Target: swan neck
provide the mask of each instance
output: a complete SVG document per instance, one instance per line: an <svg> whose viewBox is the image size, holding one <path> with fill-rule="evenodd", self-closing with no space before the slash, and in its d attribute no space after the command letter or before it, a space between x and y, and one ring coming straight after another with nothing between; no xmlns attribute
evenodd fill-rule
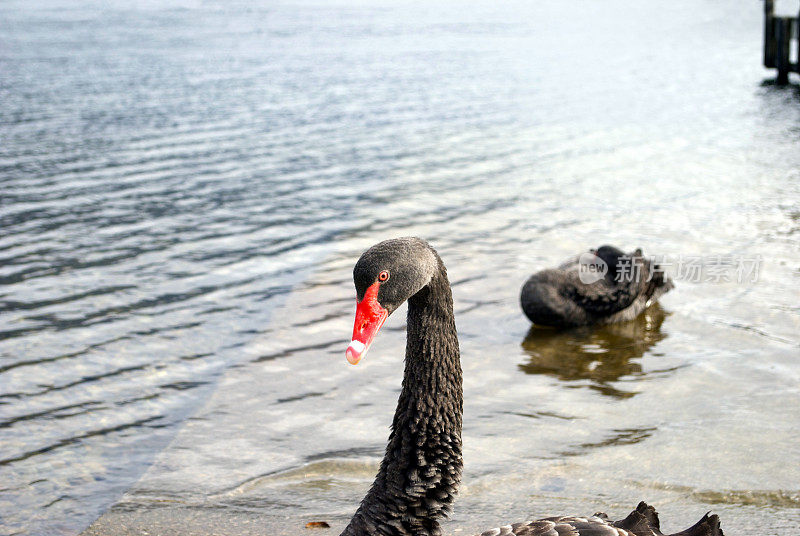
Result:
<svg viewBox="0 0 800 536"><path fill-rule="evenodd" d="M449 514L461 479L462 463L461 433L463 404L460 356L453 312L452 296L445 269L439 259L439 269L429 284L409 299L407 342L404 379L385 455L374 483L343 535L437 536L441 534L437 520Z"/></svg>

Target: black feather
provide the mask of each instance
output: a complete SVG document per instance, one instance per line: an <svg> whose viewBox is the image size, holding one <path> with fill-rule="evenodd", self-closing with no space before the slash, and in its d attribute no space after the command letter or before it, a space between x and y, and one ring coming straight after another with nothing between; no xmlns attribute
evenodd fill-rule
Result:
<svg viewBox="0 0 800 536"><path fill-rule="evenodd" d="M592 282L582 282L580 272L581 262L578 256L557 268L540 271L531 276L522 287L520 301L524 313L535 324L558 327L567 327L624 321L633 319L649 305L674 286L658 264L643 257L639 249L629 255L611 246L603 246L593 253L604 262L608 269L604 276Z"/></svg>

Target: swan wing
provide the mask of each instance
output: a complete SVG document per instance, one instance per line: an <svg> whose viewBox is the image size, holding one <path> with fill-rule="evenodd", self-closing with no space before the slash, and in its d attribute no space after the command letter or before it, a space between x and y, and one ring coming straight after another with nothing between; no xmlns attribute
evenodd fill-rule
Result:
<svg viewBox="0 0 800 536"><path fill-rule="evenodd" d="M623 281L616 284L610 284L606 278L588 284L582 283L575 274L570 274L569 281L563 288L564 296L593 316L601 317L613 314L625 309L633 303L639 294L641 284L637 281Z"/></svg>
<svg viewBox="0 0 800 536"><path fill-rule="evenodd" d="M624 529L616 527L598 516L586 517L563 516L543 519L530 522L508 525L483 532L480 536L606 536L636 536L635 534Z"/></svg>

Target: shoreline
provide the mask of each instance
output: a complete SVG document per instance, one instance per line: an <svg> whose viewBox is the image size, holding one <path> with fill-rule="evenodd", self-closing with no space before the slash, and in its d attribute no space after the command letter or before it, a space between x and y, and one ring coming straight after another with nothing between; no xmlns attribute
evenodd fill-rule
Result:
<svg viewBox="0 0 800 536"><path fill-rule="evenodd" d="M266 533L275 535L282 534L297 534L301 532L310 536L336 536L346 527L346 520L334 519L328 516L278 516L214 508L178 506L163 506L154 508L144 508L133 510L114 507L102 515L80 534L80 536L223 536L262 536ZM326 521L330 528L305 528L305 524L314 521Z"/></svg>

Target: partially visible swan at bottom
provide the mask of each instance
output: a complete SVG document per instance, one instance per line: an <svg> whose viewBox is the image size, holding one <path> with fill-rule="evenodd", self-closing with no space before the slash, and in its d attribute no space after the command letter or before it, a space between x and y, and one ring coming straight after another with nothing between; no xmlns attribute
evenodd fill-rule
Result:
<svg viewBox="0 0 800 536"><path fill-rule="evenodd" d="M346 351L347 360L355 365L364 357L376 334L390 314L408 300L407 341L404 378L386 451L376 479L341 536L441 536L439 520L450 513L462 472L462 373L451 291L445 267L435 250L420 238L400 238L382 242L368 249L358 260L353 273L357 296L357 306L352 340ZM603 514L586 517L554 517L503 526L481 533L489 536L663 536L657 514L653 507L642 502L624 519L612 522ZM722 536L718 516L706 514L698 523L674 536Z"/></svg>

